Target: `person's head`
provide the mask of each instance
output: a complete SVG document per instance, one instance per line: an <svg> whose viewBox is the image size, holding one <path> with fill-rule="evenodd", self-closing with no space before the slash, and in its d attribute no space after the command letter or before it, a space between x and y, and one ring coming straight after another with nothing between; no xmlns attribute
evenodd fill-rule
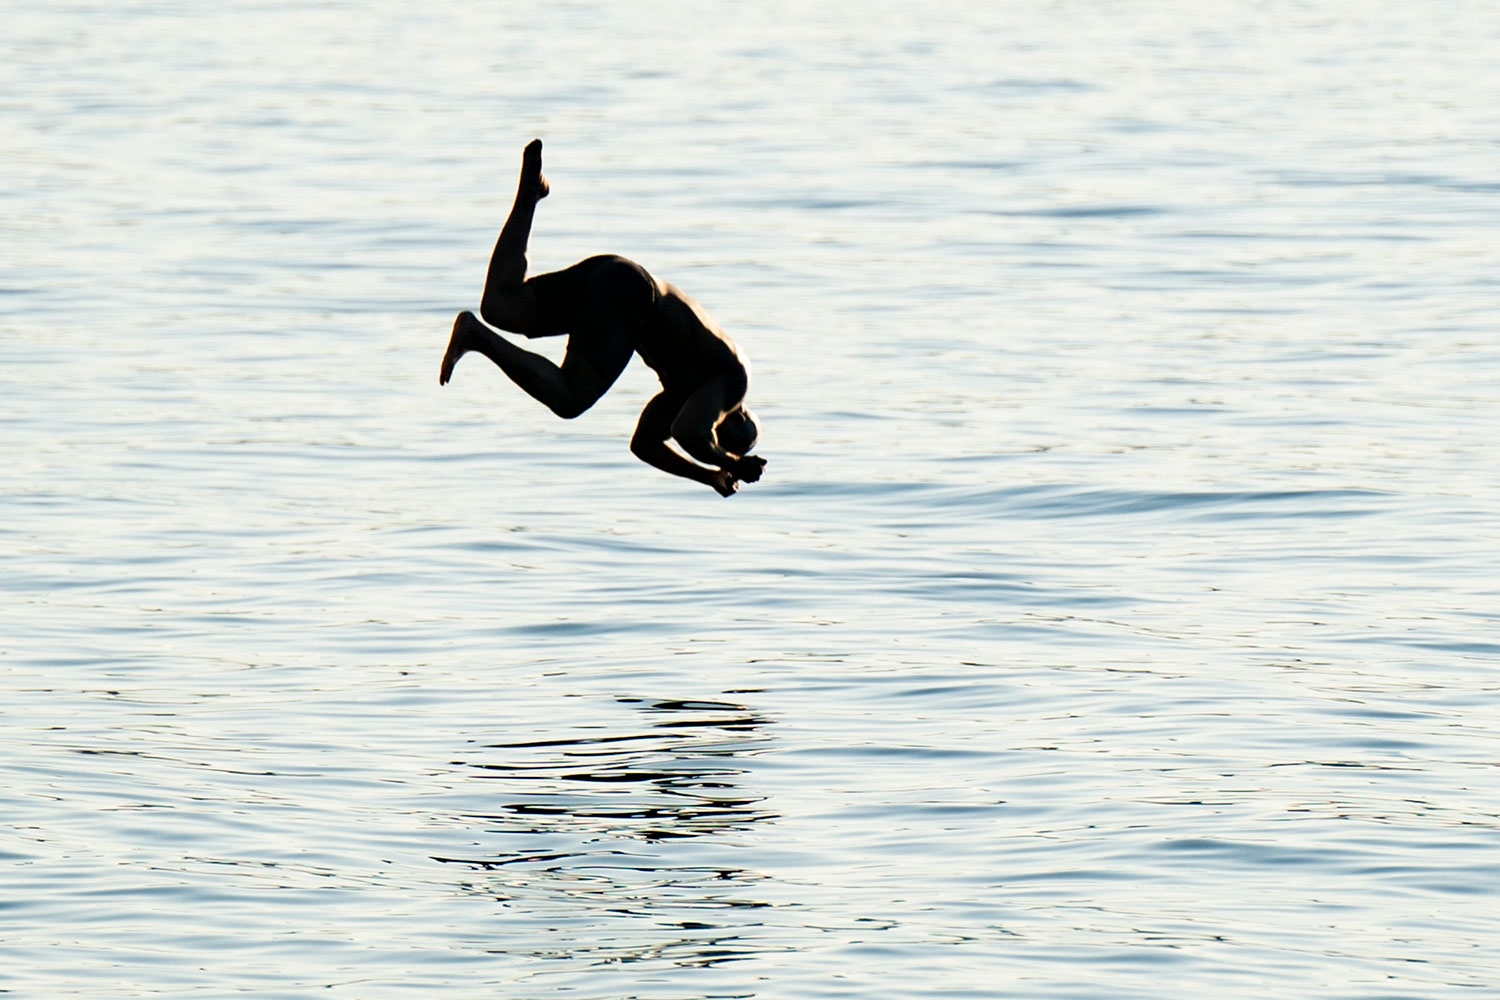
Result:
<svg viewBox="0 0 1500 1000"><path fill-rule="evenodd" d="M721 448L735 456L743 456L750 453L758 439L760 430L757 416L747 407L742 405L723 417L716 429L716 437Z"/></svg>

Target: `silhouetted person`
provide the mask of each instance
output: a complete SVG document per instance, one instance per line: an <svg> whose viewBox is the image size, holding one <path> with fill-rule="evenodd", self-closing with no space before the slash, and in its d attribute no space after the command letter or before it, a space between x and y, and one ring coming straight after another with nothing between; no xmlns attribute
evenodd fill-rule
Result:
<svg viewBox="0 0 1500 1000"><path fill-rule="evenodd" d="M632 453L658 469L709 485L726 497L736 492L740 481L757 482L766 462L750 453L759 435L758 420L744 404L749 382L749 361L697 302L671 284L656 279L637 263L615 255L592 256L566 269L526 279L526 251L536 203L550 192L541 168L541 141L533 140L525 149L516 199L492 254L479 313L488 324L529 338L568 335L566 351L561 367L504 339L468 311L458 314L441 366L440 384L447 384L458 359L471 350L484 354L521 388L567 420L590 408L614 383L635 352L659 375L663 390L644 407L631 443Z"/></svg>

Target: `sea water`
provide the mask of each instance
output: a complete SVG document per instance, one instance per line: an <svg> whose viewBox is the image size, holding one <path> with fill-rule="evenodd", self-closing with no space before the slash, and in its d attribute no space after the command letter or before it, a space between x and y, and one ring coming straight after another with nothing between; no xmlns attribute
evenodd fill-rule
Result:
<svg viewBox="0 0 1500 1000"><path fill-rule="evenodd" d="M9 6L0 47L0 989L19 997L1047 997L1423 998L1500 996L1500 448L1497 444L1500 179L1499 13L1460 3L850 3L58 2ZM701 299L752 357L767 476L728 500L633 460L626 442L655 381L640 362L581 420L560 422L476 354L440 389L436 370L454 312L475 305L526 140L542 137L553 194L538 210L530 263L547 271L600 251L626 254Z"/></svg>

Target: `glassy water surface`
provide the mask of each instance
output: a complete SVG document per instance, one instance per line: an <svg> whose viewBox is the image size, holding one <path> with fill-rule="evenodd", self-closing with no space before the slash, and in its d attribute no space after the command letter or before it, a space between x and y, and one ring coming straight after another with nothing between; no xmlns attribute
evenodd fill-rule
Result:
<svg viewBox="0 0 1500 1000"><path fill-rule="evenodd" d="M306 4L236 1L218 5L53 3L9 11L0 40L0 456L0 988L16 996L997 997L1500 997L1495 896L1500 889L1500 587L1497 300L1500 17L1481 4L993 4ZM554 195L540 206L530 259L542 271L606 250L629 255L699 297L754 358L768 477L731 500L647 469L626 448L654 380L640 363L583 419L559 422L476 355L440 390L436 370L453 312L474 305L525 141L543 136Z"/></svg>

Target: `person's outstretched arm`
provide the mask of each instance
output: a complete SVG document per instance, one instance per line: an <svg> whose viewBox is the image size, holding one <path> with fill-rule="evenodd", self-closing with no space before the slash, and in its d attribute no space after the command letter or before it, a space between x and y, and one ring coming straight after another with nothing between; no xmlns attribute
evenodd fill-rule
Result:
<svg viewBox="0 0 1500 1000"><path fill-rule="evenodd" d="M652 399L643 410L631 443L631 451L640 459L662 471L710 486L726 498L738 490L738 479L731 473L722 469L712 469L696 464L674 449L670 443L672 422L676 415L676 408L667 394L662 393Z"/></svg>
<svg viewBox="0 0 1500 1000"><path fill-rule="evenodd" d="M722 375L709 379L688 397L677 414L671 418L671 426L667 434L688 457L705 466L728 471L736 480L754 482L760 479L766 461L752 455L735 455L726 450L717 439L717 428L730 412L742 404L748 380L742 369L733 375Z"/></svg>

